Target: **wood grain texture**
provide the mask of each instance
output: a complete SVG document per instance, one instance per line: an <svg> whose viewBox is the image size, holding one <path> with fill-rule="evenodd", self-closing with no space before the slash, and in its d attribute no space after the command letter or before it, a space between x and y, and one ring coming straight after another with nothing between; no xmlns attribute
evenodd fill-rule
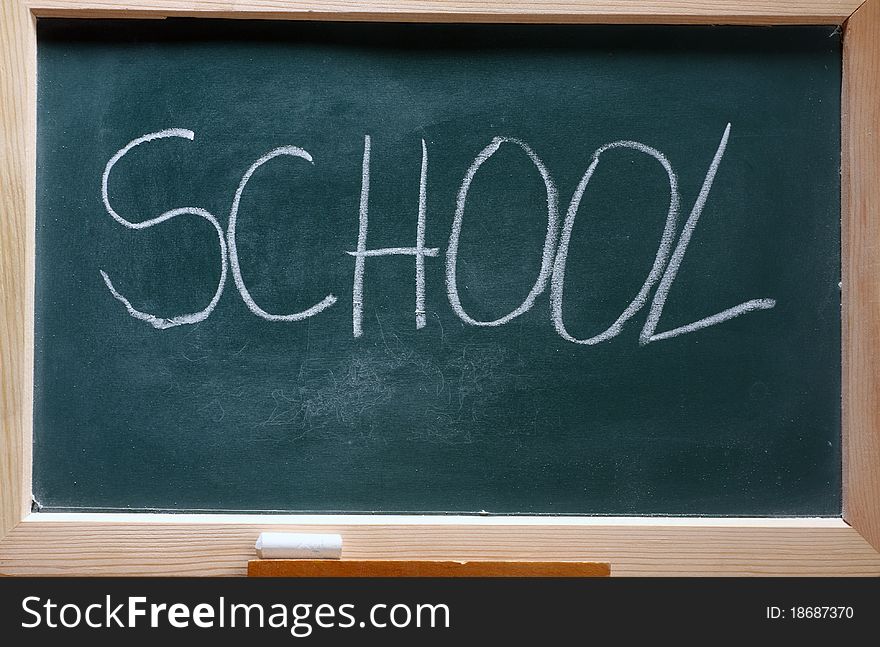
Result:
<svg viewBox="0 0 880 647"><path fill-rule="evenodd" d="M574 560L610 563L614 576L670 575L683 576L731 575L880 575L880 556L859 534L840 520L680 520L644 519L631 524L617 520L587 519L577 523L555 524L552 518L540 519L530 526L501 519L491 523L471 523L371 524L368 518L345 524L290 524L261 519L220 523L202 519L189 520L173 515L155 515L141 522L87 521L42 521L33 514L0 543L0 575L78 575L233 576L246 574L247 562L255 557L254 544L261 531L341 533L344 541L343 559L524 560Z"/></svg>
<svg viewBox="0 0 880 647"><path fill-rule="evenodd" d="M843 410L844 518L880 551L880 0L869 0L847 21L844 40L843 113L843 221L844 289Z"/></svg>
<svg viewBox="0 0 880 647"><path fill-rule="evenodd" d="M276 559L249 560L247 572L249 577L476 577L610 577L610 564L574 561L450 561L428 560L342 560L300 559L296 560Z"/></svg>
<svg viewBox="0 0 880 647"><path fill-rule="evenodd" d="M337 0L328 2L317 0L198 0L132 0L128 1L98 0L25 0L36 16L125 17L205 16L247 18L346 20L444 21L535 22L649 23L774 24L792 23L807 24L841 24L858 6L862 0L646 0L638 2L627 0L470 0Z"/></svg>
<svg viewBox="0 0 880 647"><path fill-rule="evenodd" d="M18 0L0 0L0 306L2 310L0 321L0 407L2 411L2 426L0 430L0 538L4 537L25 515L30 505L32 402L32 371L33 253L34 243L33 222L35 187L35 102L36 50L33 18Z"/></svg>

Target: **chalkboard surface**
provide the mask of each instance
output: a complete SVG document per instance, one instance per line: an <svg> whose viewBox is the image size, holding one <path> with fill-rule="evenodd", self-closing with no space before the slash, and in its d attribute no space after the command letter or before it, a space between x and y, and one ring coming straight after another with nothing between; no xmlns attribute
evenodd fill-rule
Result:
<svg viewBox="0 0 880 647"><path fill-rule="evenodd" d="M44 510L79 509L766 515L840 514L840 37L829 28L599 27L279 23L168 20L111 22L43 20L39 22L34 474L34 495Z"/></svg>

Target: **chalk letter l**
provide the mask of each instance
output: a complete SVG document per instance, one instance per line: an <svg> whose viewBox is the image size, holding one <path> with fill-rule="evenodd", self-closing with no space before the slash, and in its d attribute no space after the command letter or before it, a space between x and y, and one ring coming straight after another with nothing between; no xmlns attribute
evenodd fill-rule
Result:
<svg viewBox="0 0 880 647"><path fill-rule="evenodd" d="M675 337L721 323L751 311L771 309L776 305L775 299L753 299L694 322L665 332L655 334L656 329L672 284L675 279L687 248L703 210L714 180L718 167L726 149L731 127L728 123L723 134L721 141L705 177L702 187L689 217L685 224L675 249L654 296L648 316L640 335L639 345L645 345L652 342Z"/></svg>

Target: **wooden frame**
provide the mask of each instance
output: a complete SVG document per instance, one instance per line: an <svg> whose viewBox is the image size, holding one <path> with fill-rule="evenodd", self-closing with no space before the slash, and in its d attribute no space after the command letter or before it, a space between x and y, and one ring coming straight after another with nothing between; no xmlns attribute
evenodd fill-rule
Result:
<svg viewBox="0 0 880 647"><path fill-rule="evenodd" d="M260 530L340 532L345 538L345 559L519 560L585 560L610 563L613 575L880 575L880 181L880 0L558 0L401 0L204 0L0 0L0 363L0 575L244 575ZM77 514L30 514L33 362L36 74L36 19L40 17L162 17L171 15L240 18L439 21L767 24L831 24L844 26L842 117L843 365L843 515L841 519L631 518L550 517L284 516Z"/></svg>

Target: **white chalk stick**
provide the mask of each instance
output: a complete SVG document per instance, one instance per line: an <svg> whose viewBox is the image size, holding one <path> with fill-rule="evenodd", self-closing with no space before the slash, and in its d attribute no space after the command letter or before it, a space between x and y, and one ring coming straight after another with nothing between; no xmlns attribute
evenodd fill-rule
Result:
<svg viewBox="0 0 880 647"><path fill-rule="evenodd" d="M263 559L340 559L342 550L342 536L337 534L299 533L262 532L255 545L257 556Z"/></svg>

